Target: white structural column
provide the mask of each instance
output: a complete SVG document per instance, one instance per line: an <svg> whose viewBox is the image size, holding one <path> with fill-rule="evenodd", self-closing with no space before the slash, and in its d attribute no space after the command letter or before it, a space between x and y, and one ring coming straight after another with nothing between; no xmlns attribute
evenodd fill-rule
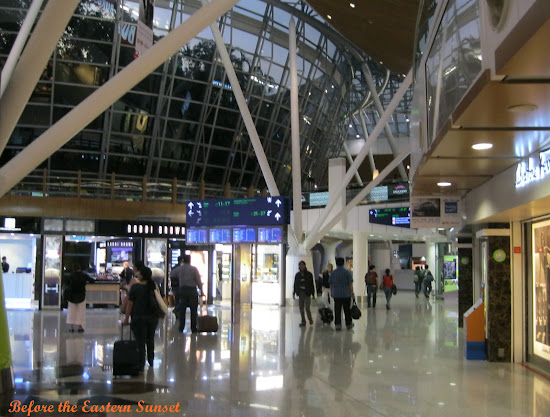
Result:
<svg viewBox="0 0 550 417"><path fill-rule="evenodd" d="M333 158L328 161L329 178L328 179L329 202L333 199L335 199L334 207L331 213L332 216L336 216L339 212L345 208L346 202L346 195L339 193L342 182L346 172L346 163L344 158ZM345 228L345 217L342 221L342 227Z"/></svg>
<svg viewBox="0 0 550 417"><path fill-rule="evenodd" d="M342 242L342 240L336 240L338 241L328 242L321 242L321 244L324 250L324 260L325 262L321 269L324 271L326 268L328 263L331 263L333 266L333 268L336 268L336 262L335 264L336 254L336 249Z"/></svg>
<svg viewBox="0 0 550 417"><path fill-rule="evenodd" d="M309 235L304 245L309 250L313 247L315 243L320 239L342 218L346 216L348 212L362 201L374 188L410 153L410 149L407 149L396 157L389 165L387 165L377 178L370 182L368 186L363 189L337 216L331 219L328 223L324 224L320 230L316 233ZM317 230L315 227L311 230Z"/></svg>
<svg viewBox="0 0 550 417"><path fill-rule="evenodd" d="M425 247L426 245L426 263L429 267L429 269L432 273L434 277L435 281L436 280L440 279L438 278L439 274L437 273L436 254L436 244L432 242L426 242ZM434 282L433 287L435 287L435 283Z"/></svg>
<svg viewBox="0 0 550 417"><path fill-rule="evenodd" d="M41 16L16 65L13 74L6 85L0 98L0 154L2 153L43 71L55 47L80 0L49 0Z"/></svg>
<svg viewBox="0 0 550 417"><path fill-rule="evenodd" d="M366 124L365 117L363 113L363 111L359 112L359 117L362 129L365 137L365 142L368 138L368 132ZM377 176L375 174L377 170L376 169L375 163L372 151L372 149L369 149L368 156L371 169L373 173L373 177L368 179L373 179Z"/></svg>
<svg viewBox="0 0 550 417"><path fill-rule="evenodd" d="M0 81L0 97L2 96L8 84L21 53L26 43L27 39L32 27L34 24L40 10L43 0L34 0L28 10L22 25L19 31L13 46L12 47L1 74Z"/></svg>
<svg viewBox="0 0 550 417"><path fill-rule="evenodd" d="M298 244L303 244L302 231L302 217L301 188L301 174L299 124L298 80L297 69L296 27L293 16L289 22L289 66L290 78L291 130L292 156L292 173L293 191L294 231Z"/></svg>
<svg viewBox="0 0 550 417"><path fill-rule="evenodd" d="M279 196L280 194L266 156L261 142L248 107L233 66L222 36L216 23L214 21L210 26L219 53L228 77L246 128L256 155L257 159L268 189L272 196ZM209 2L205 0L202 0L203 5Z"/></svg>
<svg viewBox="0 0 550 417"><path fill-rule="evenodd" d="M384 109L377 93L375 85L370 71L367 65L363 63L362 69L373 99L377 111L381 116L384 112ZM388 142L392 151L394 157L398 154L399 150L394 138L393 134L387 122L386 121L384 128ZM407 173L403 165L403 164L398 165L398 169L403 181L407 181L408 179Z"/></svg>
<svg viewBox="0 0 550 417"><path fill-rule="evenodd" d="M368 269L368 233L358 231L354 231L353 236L353 277L354 283L353 285L356 298L365 294L365 288L364 277Z"/></svg>
<svg viewBox="0 0 550 417"><path fill-rule="evenodd" d="M409 72L390 102L384 113L379 120L364 146L352 165L347 172L345 177L341 185L340 193L344 194L348 184L368 153L372 145L378 137L387 122L404 96L412 81L412 70ZM329 201L329 203L322 212L320 217L316 223L312 228L312 230L316 230L320 228L323 223L325 223L328 216L331 212L335 201ZM312 246L311 241L315 242L317 240L310 240L309 235L304 246L308 247ZM312 235L310 239L314 239Z"/></svg>
<svg viewBox="0 0 550 417"><path fill-rule="evenodd" d="M131 63L87 98L0 169L0 198L30 172L103 112L113 103L175 53L214 20L229 10L239 0L217 0L204 6L183 23L145 52L142 56Z"/></svg>

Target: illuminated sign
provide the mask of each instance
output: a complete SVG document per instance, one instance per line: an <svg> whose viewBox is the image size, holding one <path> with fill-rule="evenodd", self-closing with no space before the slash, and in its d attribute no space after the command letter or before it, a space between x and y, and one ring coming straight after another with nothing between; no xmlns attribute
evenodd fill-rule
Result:
<svg viewBox="0 0 550 417"><path fill-rule="evenodd" d="M229 229L210 229L209 232L209 239L210 243L220 243L224 244L231 243L231 230Z"/></svg>
<svg viewBox="0 0 550 417"><path fill-rule="evenodd" d="M274 227L258 227L258 243L282 243L282 228Z"/></svg>
<svg viewBox="0 0 550 417"><path fill-rule="evenodd" d="M391 208L373 209L369 210L369 222L374 224L378 224L401 227L410 227L410 207L400 207L398 208Z"/></svg>
<svg viewBox="0 0 550 417"><path fill-rule="evenodd" d="M256 229L251 227L244 227L240 228L233 228L233 243L254 243L256 240Z"/></svg>
<svg viewBox="0 0 550 417"><path fill-rule="evenodd" d="M167 236L185 236L186 230L184 226L176 225L161 225L143 224L129 223L126 225L127 233L130 235L144 235Z"/></svg>
<svg viewBox="0 0 550 417"><path fill-rule="evenodd" d="M550 150L539 153L539 158L529 158L527 162L523 161L517 164L515 179L515 187L520 188L534 182L542 180L550 174Z"/></svg>
<svg viewBox="0 0 550 417"><path fill-rule="evenodd" d="M186 234L186 240L187 244L207 244L208 242L208 233L207 229L187 229Z"/></svg>
<svg viewBox="0 0 550 417"><path fill-rule="evenodd" d="M187 205L186 221L188 227L215 226L272 225L281 225L288 224L290 216L288 198L284 197L263 197L259 198L251 198L193 201L189 201Z"/></svg>

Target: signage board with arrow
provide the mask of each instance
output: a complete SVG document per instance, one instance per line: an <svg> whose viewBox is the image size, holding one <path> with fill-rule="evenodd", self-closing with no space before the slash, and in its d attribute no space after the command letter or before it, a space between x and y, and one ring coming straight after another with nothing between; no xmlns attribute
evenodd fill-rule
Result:
<svg viewBox="0 0 550 417"><path fill-rule="evenodd" d="M268 197L250 198L190 201L187 203L186 222L187 227L230 226L258 225L282 225L289 224L290 216L288 197Z"/></svg>

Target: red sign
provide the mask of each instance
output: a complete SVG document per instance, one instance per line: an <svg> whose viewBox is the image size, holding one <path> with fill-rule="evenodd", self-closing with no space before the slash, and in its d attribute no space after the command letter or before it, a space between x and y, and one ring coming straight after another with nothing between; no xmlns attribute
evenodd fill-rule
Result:
<svg viewBox="0 0 550 417"><path fill-rule="evenodd" d="M520 254L521 252L521 247L519 246L514 246L513 252L516 254Z"/></svg>

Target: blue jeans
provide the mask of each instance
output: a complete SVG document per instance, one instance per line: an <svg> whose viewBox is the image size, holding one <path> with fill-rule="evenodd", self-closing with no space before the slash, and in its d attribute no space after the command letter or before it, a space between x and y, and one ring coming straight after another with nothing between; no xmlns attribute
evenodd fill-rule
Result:
<svg viewBox="0 0 550 417"><path fill-rule="evenodd" d="M417 295L421 293L422 291L422 280L419 280L413 284L415 284L415 295Z"/></svg>
<svg viewBox="0 0 550 417"><path fill-rule="evenodd" d="M428 298L432 290L432 282L430 281L425 281L424 284L424 294L426 298Z"/></svg>
<svg viewBox="0 0 550 417"><path fill-rule="evenodd" d="M386 299L386 307L389 308L390 306L390 301L392 297L392 287L384 287L384 291Z"/></svg>
<svg viewBox="0 0 550 417"><path fill-rule="evenodd" d="M367 287L367 307L371 307L371 296L372 298L372 307L374 308L376 304L377 285L373 284L367 284L366 289Z"/></svg>

